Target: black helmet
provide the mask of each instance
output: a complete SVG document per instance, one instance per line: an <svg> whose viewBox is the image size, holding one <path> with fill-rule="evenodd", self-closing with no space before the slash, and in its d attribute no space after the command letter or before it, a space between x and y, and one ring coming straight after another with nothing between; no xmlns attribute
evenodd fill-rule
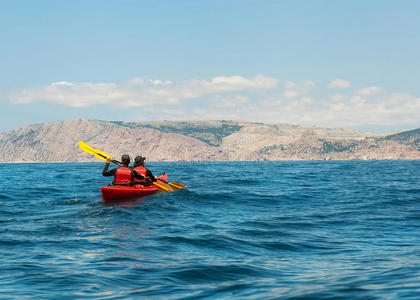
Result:
<svg viewBox="0 0 420 300"><path fill-rule="evenodd" d="M146 158L141 156L137 156L135 159L134 164L136 166L138 166L142 164Z"/></svg>
<svg viewBox="0 0 420 300"><path fill-rule="evenodd" d="M121 158L122 163L126 165L128 165L130 162L130 156L127 154L123 154Z"/></svg>

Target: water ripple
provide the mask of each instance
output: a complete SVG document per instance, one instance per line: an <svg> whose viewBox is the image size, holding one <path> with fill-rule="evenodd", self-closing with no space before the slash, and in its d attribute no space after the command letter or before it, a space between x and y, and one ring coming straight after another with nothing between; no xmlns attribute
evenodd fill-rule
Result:
<svg viewBox="0 0 420 300"><path fill-rule="evenodd" d="M419 161L329 161L322 162L151 163L149 167L157 174L166 170L176 181L187 184L189 189L154 195L140 199L102 204L99 187L109 183L109 179L101 176L103 164L89 163L27 165L0 165L0 249L0 298L15 299L38 298L43 299L72 298L115 299L348 299L417 299L420 292L420 216ZM45 174L41 183L38 177L40 173ZM17 181L25 174L26 182Z"/></svg>

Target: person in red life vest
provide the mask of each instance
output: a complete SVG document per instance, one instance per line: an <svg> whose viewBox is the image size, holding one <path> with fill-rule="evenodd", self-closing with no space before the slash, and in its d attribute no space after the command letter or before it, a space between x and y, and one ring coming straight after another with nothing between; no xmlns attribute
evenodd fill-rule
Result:
<svg viewBox="0 0 420 300"><path fill-rule="evenodd" d="M121 159L123 166L109 170L108 169L110 164L112 160L111 159L107 159L107 161L103 171L103 176L114 176L113 186L114 185L133 185L134 183L134 179L140 180L144 180L145 178L136 172L132 170L129 166L130 162L130 158L129 155L125 154L123 155L122 155Z"/></svg>
<svg viewBox="0 0 420 300"><path fill-rule="evenodd" d="M134 170L136 171L146 179L140 180L139 181L136 177L134 180L135 184L137 182L140 184L147 186L151 184L151 182L153 182L157 181L157 178L153 175L151 171L144 166L144 162L146 158L141 156L137 156L135 159L134 166Z"/></svg>

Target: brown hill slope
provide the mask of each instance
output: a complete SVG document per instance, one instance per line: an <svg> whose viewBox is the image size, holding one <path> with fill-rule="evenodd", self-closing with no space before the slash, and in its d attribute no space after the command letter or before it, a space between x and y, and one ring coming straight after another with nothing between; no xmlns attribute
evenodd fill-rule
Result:
<svg viewBox="0 0 420 300"><path fill-rule="evenodd" d="M96 161L96 159L81 151L76 145L79 139L118 158L123 152L134 156L140 154L147 157L148 161L264 160L363 159L419 159L418 134L419 130L407 131L394 135L379 135L352 130L334 129L288 125L276 125L236 121L166 121L144 122L114 122L80 119L34 125L9 131L0 134L0 162L51 162Z"/></svg>

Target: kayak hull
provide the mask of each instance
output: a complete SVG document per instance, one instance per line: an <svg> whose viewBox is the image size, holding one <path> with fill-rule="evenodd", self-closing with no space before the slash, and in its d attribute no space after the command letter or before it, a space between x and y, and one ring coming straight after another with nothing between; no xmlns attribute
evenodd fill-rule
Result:
<svg viewBox="0 0 420 300"><path fill-rule="evenodd" d="M101 187L102 199L103 202L118 201L118 200L138 198L149 195L159 192L159 190L153 185L148 186L144 187L140 185L132 186L120 186L116 185L112 186ZM167 175L165 174L159 177L159 178L167 182Z"/></svg>

